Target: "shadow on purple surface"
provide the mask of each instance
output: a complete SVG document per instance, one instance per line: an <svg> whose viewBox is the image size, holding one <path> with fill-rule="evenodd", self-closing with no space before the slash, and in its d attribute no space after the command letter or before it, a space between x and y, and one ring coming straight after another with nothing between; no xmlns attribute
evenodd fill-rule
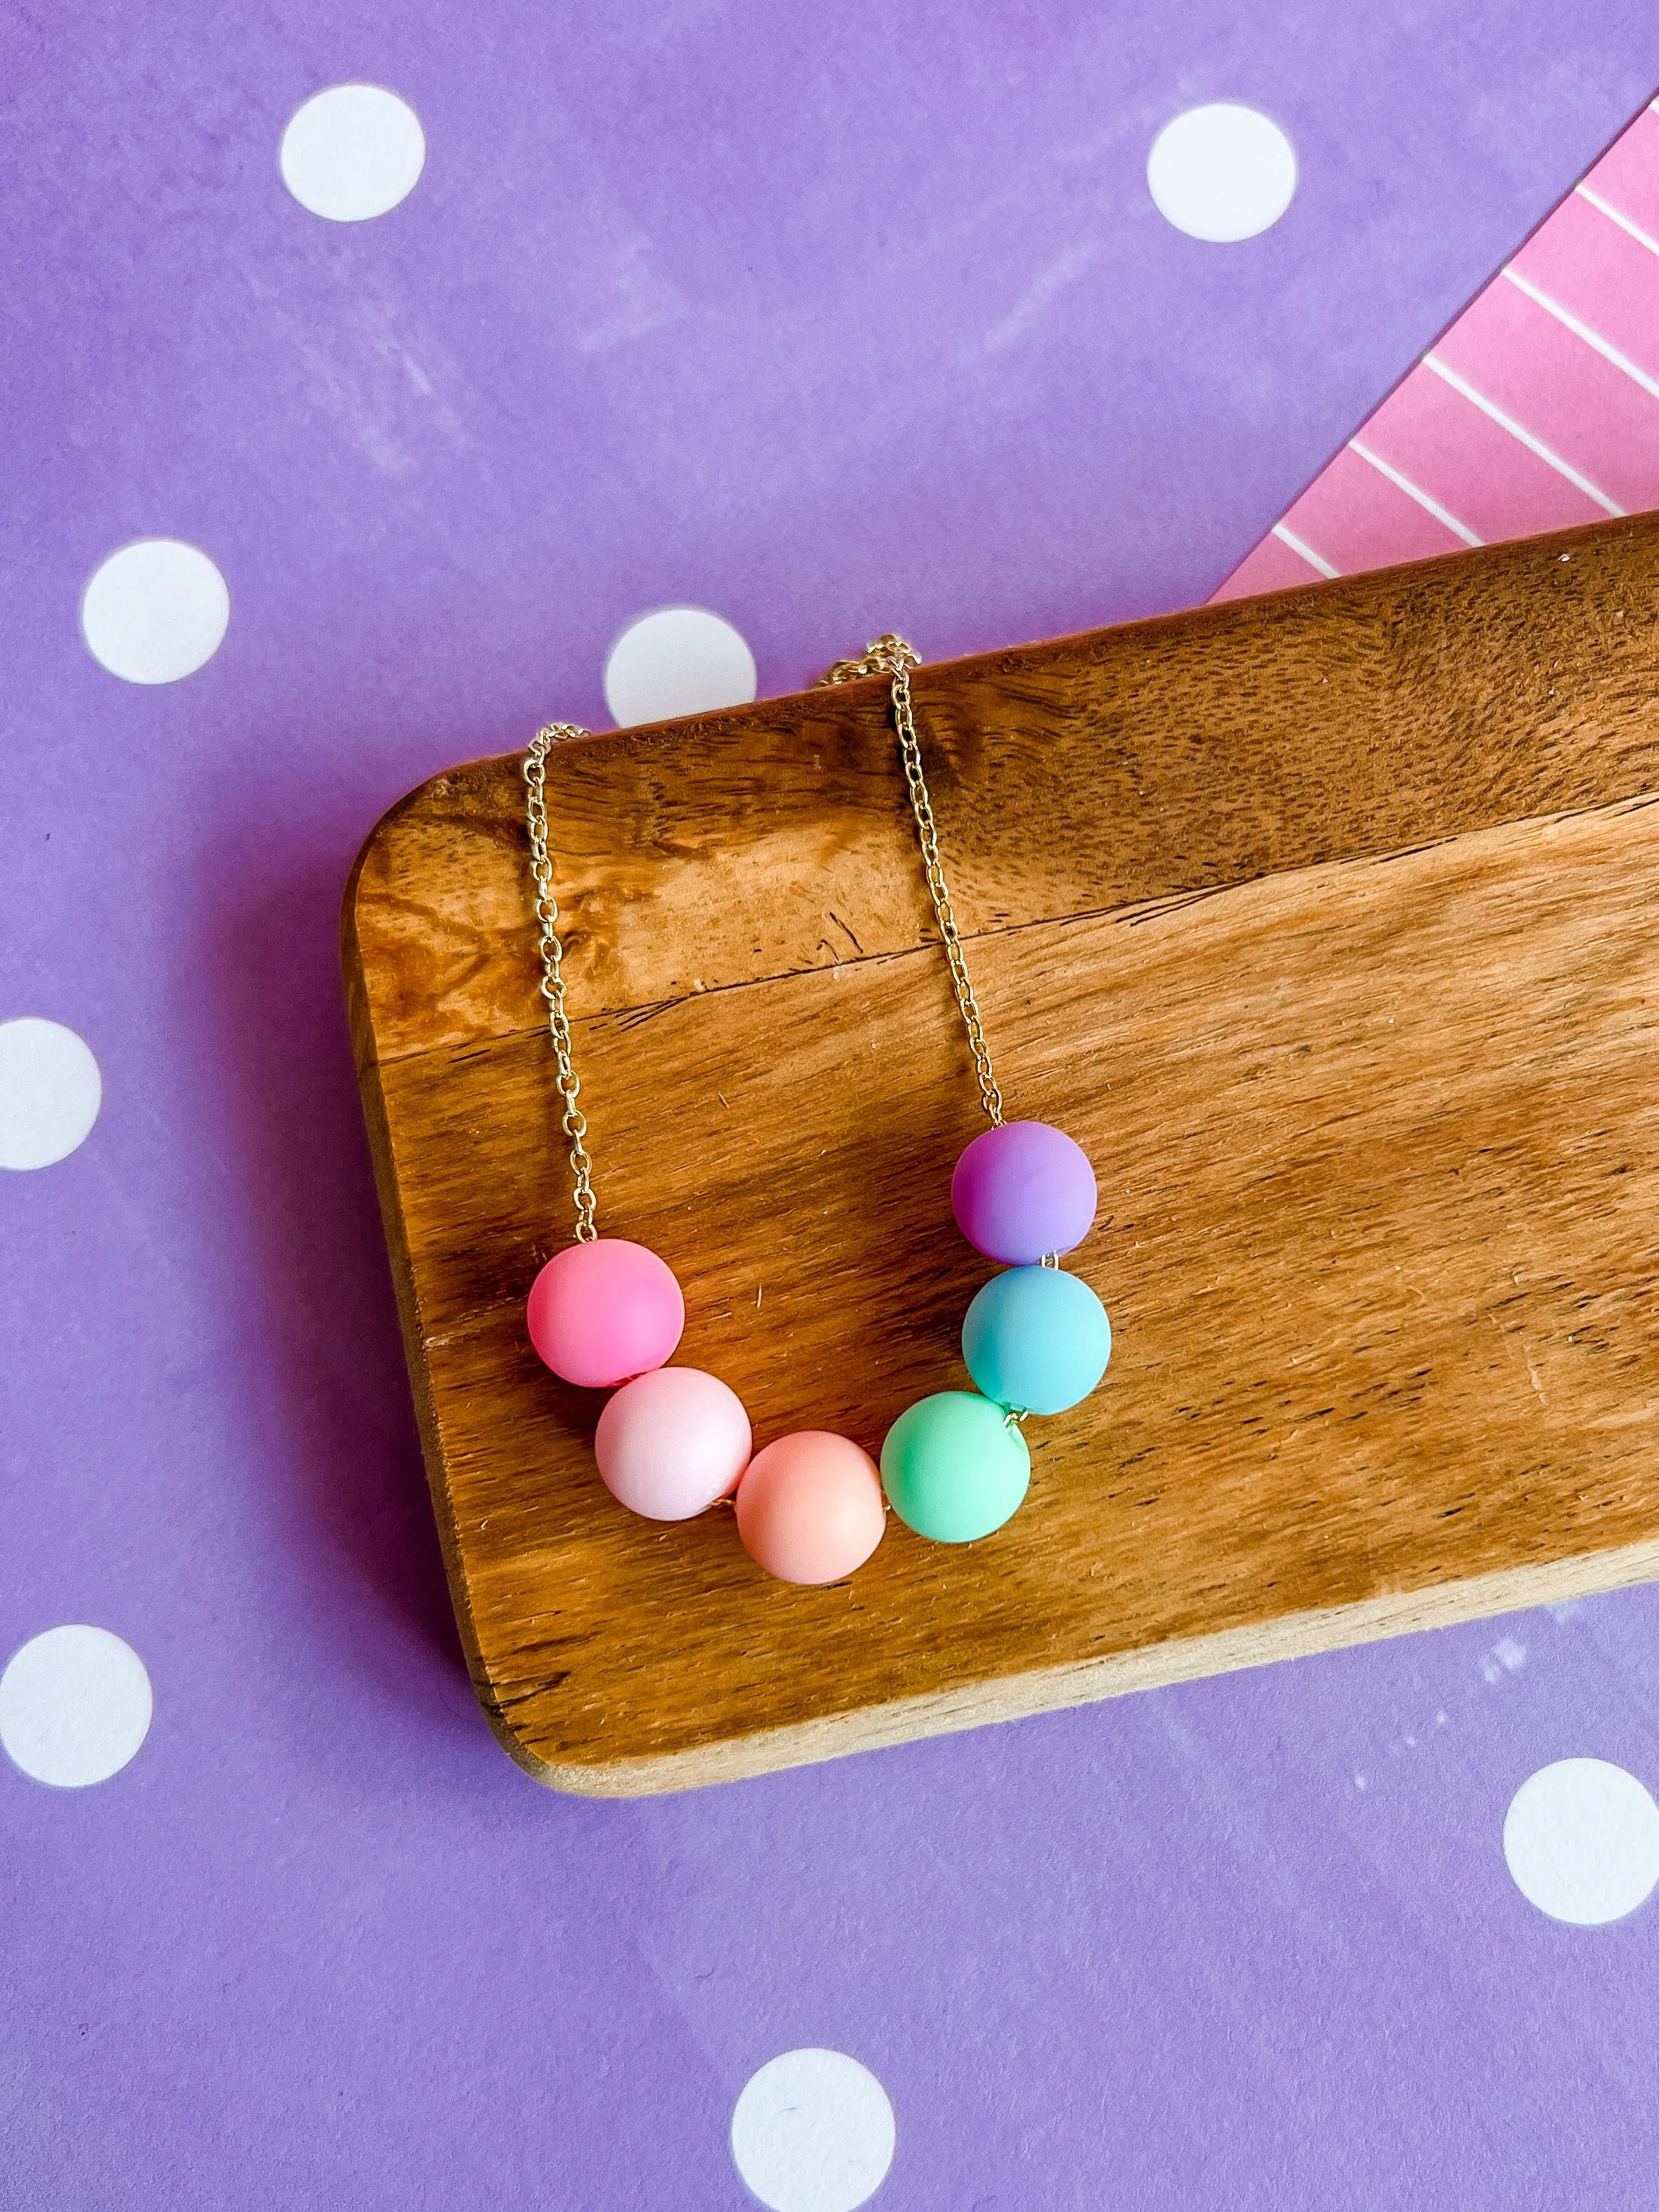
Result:
<svg viewBox="0 0 1659 2212"><path fill-rule="evenodd" d="M313 823L314 857L264 855L263 833L240 844L245 866L228 874L207 927L221 954L203 963L227 1085L234 1171L245 1194L252 1274L259 1288L276 1419L284 1436L279 1460L296 1492L298 1539L325 1556L318 1605L341 1618L335 1583L348 1584L344 1619L357 1620L365 1595L450 1668L465 1674L422 1462L353 1064L336 947L337 908L350 859L346 837ZM383 1659L384 1638L367 1639ZM364 1638L349 1640L362 1658Z"/></svg>

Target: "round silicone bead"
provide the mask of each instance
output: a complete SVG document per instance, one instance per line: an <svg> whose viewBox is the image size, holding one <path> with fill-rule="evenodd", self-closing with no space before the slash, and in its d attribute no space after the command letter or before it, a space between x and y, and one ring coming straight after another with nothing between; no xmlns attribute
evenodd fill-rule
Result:
<svg viewBox="0 0 1659 2212"><path fill-rule="evenodd" d="M1006 1264L1023 1265L1067 1251L1084 1240L1093 1221L1098 1200L1096 1179L1087 1156L1072 1137L1051 1125L1020 1120L983 1132L965 1147L953 1171L951 1195L953 1212L964 1236L982 1255Z"/></svg>
<svg viewBox="0 0 1659 2212"><path fill-rule="evenodd" d="M648 1249L627 1240L604 1238L564 1247L540 1269L530 1292L526 1319L532 1345L544 1363L567 1382L589 1388L610 1388L664 1365L676 1348L684 1327L684 1302L676 1278L665 1262Z"/></svg>
<svg viewBox="0 0 1659 2212"><path fill-rule="evenodd" d="M1111 1350L1111 1330L1104 1308L1091 1287L1073 1274L1039 1265L1012 1268L985 1283L968 1309L962 1330L962 1352L977 1389L999 1404L1042 1416L1060 1413L1078 1404L1097 1388L1105 1371Z"/></svg>
<svg viewBox="0 0 1659 2212"><path fill-rule="evenodd" d="M946 1392L929 1396L908 1408L890 1430L882 1449L880 1474L889 1502L905 1523L919 1535L943 1543L966 1543L988 1535L1010 1518L1025 1496L1030 1477L1030 1453L1024 1438L995 1403L972 1392Z"/></svg>
<svg viewBox="0 0 1659 2212"><path fill-rule="evenodd" d="M850 1440L829 1431L792 1432L766 1445L750 1462L737 1491L736 1510L739 1536L747 1551L766 1572L787 1583L821 1586L848 1577L871 1556L885 1530L885 1515L878 1470L867 1455Z"/></svg>
<svg viewBox="0 0 1659 2212"><path fill-rule="evenodd" d="M690 1368L659 1367L625 1384L610 1399L599 1418L593 1446L601 1474L611 1492L628 1509L653 1521L678 1521L690 1518L735 1489L749 1462L752 1440L749 1419L737 1395L715 1376Z"/></svg>

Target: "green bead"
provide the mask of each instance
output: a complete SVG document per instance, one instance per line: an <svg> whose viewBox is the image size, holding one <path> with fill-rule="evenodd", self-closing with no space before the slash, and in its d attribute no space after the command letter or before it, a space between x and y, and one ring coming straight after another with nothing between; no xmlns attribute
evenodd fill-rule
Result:
<svg viewBox="0 0 1659 2212"><path fill-rule="evenodd" d="M1026 1496L1030 1470L1030 1451L1018 1429L1009 1423L1002 1408L976 1393L953 1391L933 1395L908 1407L892 1425L883 1445L880 1466L884 1487L893 1510L914 1532L935 1542L963 1544L987 1536L1008 1520Z"/></svg>

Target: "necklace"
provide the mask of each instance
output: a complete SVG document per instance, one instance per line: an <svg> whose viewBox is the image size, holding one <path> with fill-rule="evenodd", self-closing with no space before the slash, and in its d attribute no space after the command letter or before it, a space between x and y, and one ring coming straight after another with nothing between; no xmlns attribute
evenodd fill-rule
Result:
<svg viewBox="0 0 1659 2212"><path fill-rule="evenodd" d="M1068 1410L1099 1385L1110 1356L1110 1323L1095 1292L1058 1264L1090 1231L1098 1200L1093 1167L1073 1138L1046 1122L1008 1121L950 898L914 715L909 675L919 657L903 640L889 633L820 679L830 685L885 673L927 884L989 1126L963 1149L951 1179L951 1204L959 1228L977 1251L1004 1266L969 1304L961 1337L973 1389L936 1392L907 1408L886 1433L878 1468L858 1443L825 1431L796 1431L754 1451L750 1422L737 1395L714 1375L668 1364L684 1330L684 1300L672 1269L644 1245L598 1234L593 1170L574 1060L545 804L545 757L553 745L589 732L564 723L540 729L527 750L523 769L544 1002L574 1187L574 1240L544 1264L530 1291L526 1317L531 1342L544 1362L567 1382L613 1392L599 1419L593 1447L602 1480L623 1506L655 1521L684 1520L731 1498L744 1547L766 1571L788 1583L818 1584L841 1580L868 1559L885 1530L883 1496L914 1533L939 1542L972 1542L1003 1526L1025 1498L1031 1468L1023 1421Z"/></svg>

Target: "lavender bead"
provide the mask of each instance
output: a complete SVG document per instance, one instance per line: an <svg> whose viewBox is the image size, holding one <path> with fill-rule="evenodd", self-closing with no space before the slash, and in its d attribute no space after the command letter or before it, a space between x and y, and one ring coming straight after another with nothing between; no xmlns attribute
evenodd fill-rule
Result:
<svg viewBox="0 0 1659 2212"><path fill-rule="evenodd" d="M1083 1240L1093 1222L1097 1201L1097 1181L1088 1158L1073 1138L1051 1125L1023 1120L988 1130L970 1142L958 1159L951 1182L951 1208L965 1237L985 1256L1012 1265L1032 1265L1047 1255L1067 1252Z"/></svg>

